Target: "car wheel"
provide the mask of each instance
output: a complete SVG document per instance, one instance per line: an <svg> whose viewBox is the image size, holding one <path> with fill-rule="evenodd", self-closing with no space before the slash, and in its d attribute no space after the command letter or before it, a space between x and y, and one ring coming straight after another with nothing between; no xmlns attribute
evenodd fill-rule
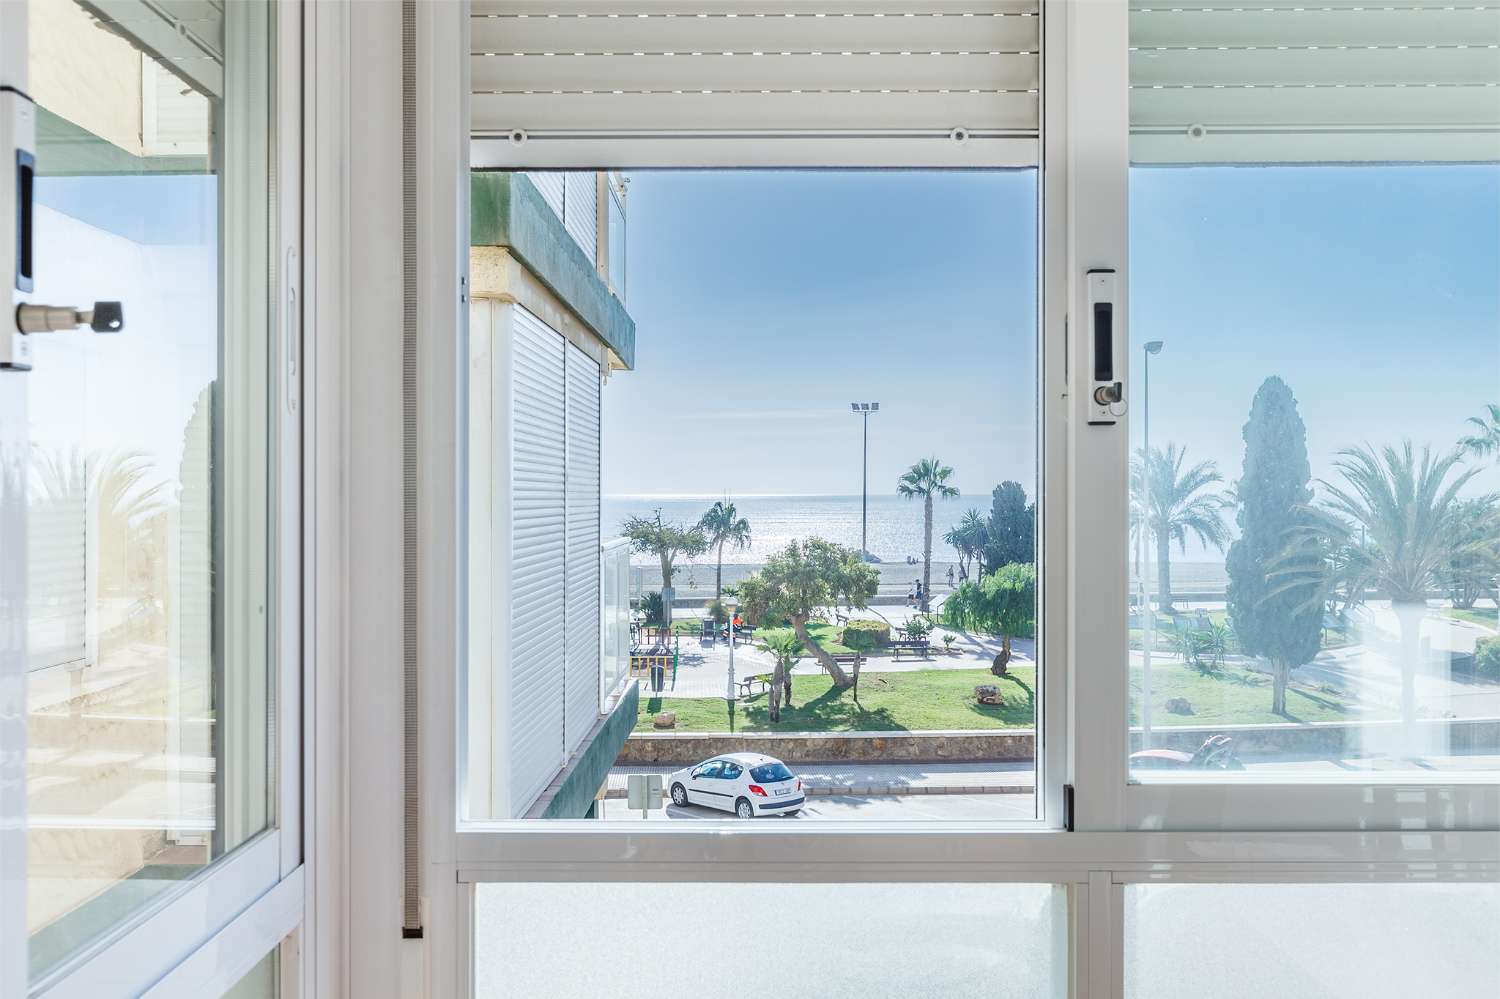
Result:
<svg viewBox="0 0 1500 999"><path fill-rule="evenodd" d="M735 806L735 812L738 817L744 819L750 819L754 817L754 810L749 800L742 797L737 800Z"/></svg>
<svg viewBox="0 0 1500 999"><path fill-rule="evenodd" d="M680 807L688 805L688 800L684 786L680 783L673 783L670 794L673 804Z"/></svg>

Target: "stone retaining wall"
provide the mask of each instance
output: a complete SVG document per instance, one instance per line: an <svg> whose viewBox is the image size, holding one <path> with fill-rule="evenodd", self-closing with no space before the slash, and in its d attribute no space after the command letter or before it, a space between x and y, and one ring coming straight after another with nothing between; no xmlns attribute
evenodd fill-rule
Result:
<svg viewBox="0 0 1500 999"><path fill-rule="evenodd" d="M729 752L755 752L798 764L847 761L892 762L960 762L979 761L1028 762L1034 758L1034 733L1030 730L858 732L827 734L762 733L638 733L631 735L616 762L621 765L690 764L714 755Z"/></svg>

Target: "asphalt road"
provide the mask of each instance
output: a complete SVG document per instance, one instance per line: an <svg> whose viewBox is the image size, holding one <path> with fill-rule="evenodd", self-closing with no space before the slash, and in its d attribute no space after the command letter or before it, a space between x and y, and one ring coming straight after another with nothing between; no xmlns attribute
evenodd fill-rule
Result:
<svg viewBox="0 0 1500 999"><path fill-rule="evenodd" d="M807 804L794 816L764 817L753 821L764 823L799 821L836 821L1027 820L1034 817L1035 801L1033 794L1011 794L947 795L817 796L809 798ZM679 807L669 803L647 814L647 821L737 820L731 813L697 805ZM624 799L607 799L601 802L605 821L643 821L640 811L630 811Z"/></svg>

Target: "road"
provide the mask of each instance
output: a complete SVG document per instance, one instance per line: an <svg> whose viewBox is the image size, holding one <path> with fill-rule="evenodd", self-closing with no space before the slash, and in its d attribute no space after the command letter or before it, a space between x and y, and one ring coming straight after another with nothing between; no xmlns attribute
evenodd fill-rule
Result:
<svg viewBox="0 0 1500 999"><path fill-rule="evenodd" d="M1028 820L1035 817L1035 800L1032 794L981 794L977 795L924 795L824 796L812 797L800 812L792 816L769 817L758 820L765 823L792 821L877 821ZM665 807L647 814L648 821L738 820L730 813L696 805L680 807L667 803ZM629 810L624 799L605 799L601 804L605 821L642 821L641 812Z"/></svg>

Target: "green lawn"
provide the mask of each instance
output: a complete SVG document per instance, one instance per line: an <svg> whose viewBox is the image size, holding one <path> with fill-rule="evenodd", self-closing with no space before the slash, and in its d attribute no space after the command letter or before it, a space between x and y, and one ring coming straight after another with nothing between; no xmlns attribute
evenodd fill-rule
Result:
<svg viewBox="0 0 1500 999"><path fill-rule="evenodd" d="M860 704L855 704L850 690L836 691L826 675L798 675L793 678L793 708L783 707L779 723L772 725L767 718L767 694L759 694L736 703L732 720L724 699L642 697L636 732L653 731L652 720L657 711L669 710L677 712L677 731L715 732L738 731L818 732L1030 728L1034 723L1035 669L1026 665L1013 669L1009 678L996 680L987 670L929 670L894 673L862 673L859 686ZM998 682L1006 703L999 706L980 705L973 698L973 687L984 682Z"/></svg>
<svg viewBox="0 0 1500 999"><path fill-rule="evenodd" d="M832 655L852 654L854 650L841 644L842 627L819 621L810 621L807 627L810 637ZM674 620L673 627L674 632L680 635L698 636L701 632L701 625L696 617L687 619ZM754 638L758 642L780 633L791 632L790 628L757 629ZM875 654L889 655L889 651Z"/></svg>
<svg viewBox="0 0 1500 999"><path fill-rule="evenodd" d="M798 675L793 678L793 707L783 709L780 721L774 726L767 721L767 695L759 694L737 703L732 717L723 699L643 697L635 731L651 732L654 714L667 709L678 713L676 731L700 732L759 731L799 732L953 730L982 730L1031 727L1034 723L1035 668L1024 664L1013 669L1009 678L997 680L985 669L932 670L862 674L858 707L849 690L835 691L826 675ZM1389 717L1390 712L1367 712L1353 706L1337 693L1294 683L1288 690L1288 716L1271 714L1271 677L1233 665L1207 676L1176 661L1156 662L1153 667L1153 722L1154 726L1317 722ZM1000 706L980 706L973 698L974 685L997 681L1007 702ZM1165 703L1174 697L1186 697L1194 712L1190 714L1168 713ZM1133 701L1140 696L1140 667L1131 670ZM1131 723L1140 723L1133 708Z"/></svg>
<svg viewBox="0 0 1500 999"><path fill-rule="evenodd" d="M1480 606L1471 609L1447 608L1443 609L1443 613L1450 618L1480 625L1495 630L1497 626L1497 612L1495 608L1487 608Z"/></svg>
<svg viewBox="0 0 1500 999"><path fill-rule="evenodd" d="M1177 661L1159 662L1152 664L1152 726L1314 722L1362 719L1381 716L1354 708L1340 694L1294 683L1289 686L1287 693L1287 717L1271 713L1272 681L1270 675L1231 665L1207 676ZM1131 723L1140 724L1139 713L1135 706L1140 697L1142 669L1137 665L1131 669L1132 710ZM1166 701L1176 697L1186 697L1193 710L1192 714L1177 714L1166 711Z"/></svg>

